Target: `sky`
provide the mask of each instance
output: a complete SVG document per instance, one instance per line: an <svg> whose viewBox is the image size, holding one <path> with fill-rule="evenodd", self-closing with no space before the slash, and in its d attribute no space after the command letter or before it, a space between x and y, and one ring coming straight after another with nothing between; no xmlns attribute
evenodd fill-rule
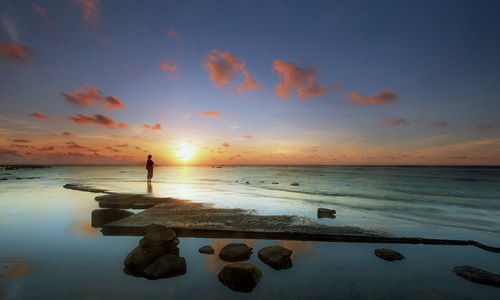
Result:
<svg viewBox="0 0 500 300"><path fill-rule="evenodd" d="M391 1L295 1L291 0L255 1L51 0L0 0L0 164L34 164L63 165L100 164L144 164L149 153L157 165L500 165L500 1L473 0Z"/></svg>

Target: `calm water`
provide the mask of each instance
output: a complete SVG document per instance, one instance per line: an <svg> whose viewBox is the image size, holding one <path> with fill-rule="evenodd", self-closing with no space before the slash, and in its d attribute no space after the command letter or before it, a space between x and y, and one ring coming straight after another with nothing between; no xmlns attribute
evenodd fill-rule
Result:
<svg viewBox="0 0 500 300"><path fill-rule="evenodd" d="M99 207L94 200L95 194L64 189L65 183L84 183L115 191L175 197L212 203L219 206L254 209L261 214L297 214L316 218L317 207L337 209L337 218L318 221L330 225L352 225L398 235L473 240L500 247L500 168L376 167L225 167L220 168L202 167L156 167L152 188L146 187L144 167L57 167L46 169L0 171L0 190L0 299L49 299L59 298L92 299L140 298L163 299L187 299L282 298L301 299L308 297L351 299L420 299L424 298L443 299L496 299L500 296L500 289L471 283L454 275L450 270L452 266L468 264L500 274L500 254L490 253L474 247L459 246L392 245L253 240L235 240L183 238L179 246L181 255L187 259L188 271L184 276L153 281L123 274L123 259L138 243L140 237L123 237L103 236L90 223L90 213ZM218 257L198 254L198 248L207 244L213 245L217 251L229 242L244 242L255 249L250 262L259 267L265 275L251 294L235 293L221 284L215 275L224 264ZM281 244L293 250L293 268L277 272L260 262L256 254L259 249L270 244ZM400 251L408 258L403 261L390 263L373 256L373 250L380 247L388 247ZM382 269L384 276L377 275Z"/></svg>

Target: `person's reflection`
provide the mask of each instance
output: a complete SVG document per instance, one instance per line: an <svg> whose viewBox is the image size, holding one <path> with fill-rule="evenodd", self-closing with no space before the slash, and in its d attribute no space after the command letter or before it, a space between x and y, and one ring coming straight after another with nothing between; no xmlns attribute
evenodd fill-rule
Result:
<svg viewBox="0 0 500 300"><path fill-rule="evenodd" d="M151 181L147 181L147 193L152 193L153 191L152 183Z"/></svg>

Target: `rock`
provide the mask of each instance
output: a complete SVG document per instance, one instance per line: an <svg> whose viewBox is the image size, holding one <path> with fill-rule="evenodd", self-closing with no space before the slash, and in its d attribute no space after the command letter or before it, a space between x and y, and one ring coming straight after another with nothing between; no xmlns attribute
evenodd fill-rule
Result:
<svg viewBox="0 0 500 300"><path fill-rule="evenodd" d="M279 182L272 182L272 184L279 184Z"/></svg>
<svg viewBox="0 0 500 300"><path fill-rule="evenodd" d="M214 254L215 252L212 246L208 245L201 247L199 250L200 253L205 254Z"/></svg>
<svg viewBox="0 0 500 300"><path fill-rule="evenodd" d="M251 292L255 287L259 281L262 276L262 271L254 265L246 263L241 263L237 262L225 265L217 274L219 281L220 281L231 289L235 291L244 292Z"/></svg>
<svg viewBox="0 0 500 300"><path fill-rule="evenodd" d="M457 266L452 268L453 273L463 278L476 283L493 286L500 287L500 275L498 274L491 273L487 271L477 268L470 266Z"/></svg>
<svg viewBox="0 0 500 300"><path fill-rule="evenodd" d="M151 279L155 279L173 277L182 275L186 273L186 263L185 258L175 255L171 254L167 254L154 262L145 269L144 272L147 278Z"/></svg>
<svg viewBox="0 0 500 300"><path fill-rule="evenodd" d="M295 186L299 186L299 183L293 183L290 185Z"/></svg>
<svg viewBox="0 0 500 300"><path fill-rule="evenodd" d="M336 210L323 208L318 208L317 213L317 217L320 218L336 218Z"/></svg>
<svg viewBox="0 0 500 300"><path fill-rule="evenodd" d="M258 256L260 260L274 269L278 270L287 269L292 267L292 262L290 258L293 251L278 245L270 246L261 249L258 252Z"/></svg>
<svg viewBox="0 0 500 300"><path fill-rule="evenodd" d="M144 233L144 238L148 240L164 241L167 242L174 240L176 238L176 234L174 230L170 228L168 228L162 225L152 224L147 226L146 225L143 229Z"/></svg>
<svg viewBox="0 0 500 300"><path fill-rule="evenodd" d="M233 262L244 261L249 259L252 253L253 248L249 247L245 244L241 243L232 243L223 247L219 254L219 258L224 261L229 262Z"/></svg>
<svg viewBox="0 0 500 300"><path fill-rule="evenodd" d="M177 246L180 242L178 238L174 238L173 240L167 242L163 241L153 240L149 240L145 238L144 238L139 241L139 243L143 250L147 252L149 251L153 251L166 254L177 254L179 253L179 249Z"/></svg>
<svg viewBox="0 0 500 300"><path fill-rule="evenodd" d="M91 223L92 227L97 228L99 228L103 226L108 223L134 215L134 213L129 211L117 209L100 209L92 211L91 216Z"/></svg>
<svg viewBox="0 0 500 300"><path fill-rule="evenodd" d="M0 180L8 180L8 179L4 177L5 178L1 178Z"/></svg>
<svg viewBox="0 0 500 300"><path fill-rule="evenodd" d="M139 245L131 251L127 256L124 261L124 265L125 265L131 268L142 268L146 267L158 259L166 254L164 248L160 246L161 247L147 247L147 250L140 245Z"/></svg>
<svg viewBox="0 0 500 300"><path fill-rule="evenodd" d="M389 249L379 248L381 249L377 249L374 251L375 255L385 260L389 261L400 260L405 259L405 257L397 251Z"/></svg>

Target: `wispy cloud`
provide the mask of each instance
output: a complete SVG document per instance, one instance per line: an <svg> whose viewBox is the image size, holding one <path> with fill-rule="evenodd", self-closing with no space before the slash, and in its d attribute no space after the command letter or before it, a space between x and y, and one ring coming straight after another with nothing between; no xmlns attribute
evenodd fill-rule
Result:
<svg viewBox="0 0 500 300"><path fill-rule="evenodd" d="M69 132L63 132L62 135L65 136L73 136L76 134Z"/></svg>
<svg viewBox="0 0 500 300"><path fill-rule="evenodd" d="M314 75L319 71L315 66L307 66L303 68L299 67L288 61L275 60L273 66L273 71L277 71L281 81L276 87L277 90L274 94L283 99L287 99L292 92L296 92L300 100L301 99L306 99L312 97L319 97L328 92L328 88L320 84Z"/></svg>
<svg viewBox="0 0 500 300"><path fill-rule="evenodd" d="M99 21L99 15L100 1L98 0L75 0L75 3L83 9L83 13L82 17L85 22L88 22L96 26Z"/></svg>
<svg viewBox="0 0 500 300"><path fill-rule="evenodd" d="M216 117L220 118L221 116L222 115L218 112L214 110L208 111L204 111L200 110L199 113L200 114L204 116L215 117Z"/></svg>
<svg viewBox="0 0 500 300"><path fill-rule="evenodd" d="M28 139L14 139L13 142L18 143L29 143L32 141Z"/></svg>
<svg viewBox="0 0 500 300"><path fill-rule="evenodd" d="M430 127L447 127L451 125L448 122L440 120L441 121L437 121L429 124Z"/></svg>
<svg viewBox="0 0 500 300"><path fill-rule="evenodd" d="M384 120L384 124L392 126L409 125L410 123L405 119L391 119L389 120Z"/></svg>
<svg viewBox="0 0 500 300"><path fill-rule="evenodd" d="M390 88L387 88L380 91L373 96L369 96L365 97L356 92L352 92L351 94L345 96L350 99L351 104L362 105L385 105L393 103L399 100L399 96Z"/></svg>
<svg viewBox="0 0 500 300"><path fill-rule="evenodd" d="M12 43L5 43L0 45L0 58L6 60L10 60L23 62L28 61L30 57L34 57L38 55L28 46Z"/></svg>
<svg viewBox="0 0 500 300"><path fill-rule="evenodd" d="M244 63L228 51L222 52L215 49L207 55L203 66L210 72L209 78L213 81L215 86L220 88L223 91L225 91L224 86L231 86L233 80L241 74L244 76L244 81L238 86L237 91L240 93L246 90L253 90L260 89L260 87L248 72Z"/></svg>
<svg viewBox="0 0 500 300"><path fill-rule="evenodd" d="M68 101L78 106L93 107L93 103L96 102L100 103L102 107L112 110L115 109L123 109L126 107L120 99L114 96L102 97L99 89L91 87L89 84L85 84L84 89L78 89L69 94L64 92L61 93L65 98Z"/></svg>
<svg viewBox="0 0 500 300"><path fill-rule="evenodd" d="M118 123L113 120L113 119L109 117L104 115L98 114L88 115L79 114L72 116L68 117L69 120L81 125L94 124L103 126L107 127L111 129L115 129L119 128L122 129L127 127L127 124L122 122Z"/></svg>
<svg viewBox="0 0 500 300"><path fill-rule="evenodd" d="M80 145L73 141L69 141L65 143L67 144L66 148L76 149L87 148Z"/></svg>
<svg viewBox="0 0 500 300"><path fill-rule="evenodd" d="M231 147L232 146L228 143L224 143L220 145L222 146L220 147L227 148Z"/></svg>
<svg viewBox="0 0 500 300"><path fill-rule="evenodd" d="M159 64L159 66L162 71L166 71L177 72L179 71L179 69L174 58L166 58L164 61Z"/></svg>
<svg viewBox="0 0 500 300"><path fill-rule="evenodd" d="M475 126L474 128L479 131L486 131L491 130L496 128L500 128L500 123L494 123L490 124L480 124Z"/></svg>
<svg viewBox="0 0 500 300"><path fill-rule="evenodd" d="M62 118L58 116L50 117L49 117L39 112L35 112L29 115L32 116L33 116L41 120L49 120L60 121L61 119Z"/></svg>
<svg viewBox="0 0 500 300"><path fill-rule="evenodd" d="M170 26L168 32L167 31L167 36L172 37L177 37L180 35L175 31L173 26Z"/></svg>
<svg viewBox="0 0 500 300"><path fill-rule="evenodd" d="M147 129L156 130L161 130L162 128L161 124L159 123L154 124L153 126L145 124L143 124L143 127Z"/></svg>

